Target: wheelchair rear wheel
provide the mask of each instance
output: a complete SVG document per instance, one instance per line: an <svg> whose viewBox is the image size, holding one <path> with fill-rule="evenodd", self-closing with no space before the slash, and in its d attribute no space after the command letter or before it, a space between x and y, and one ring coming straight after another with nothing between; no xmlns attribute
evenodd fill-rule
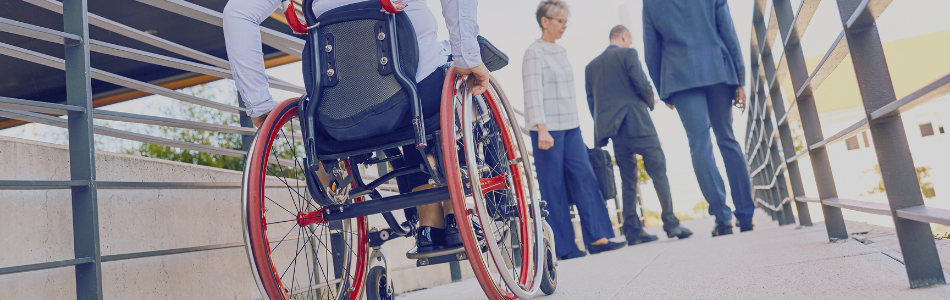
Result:
<svg viewBox="0 0 950 300"><path fill-rule="evenodd" d="M248 153L245 167L242 193L245 245L252 270L262 295L267 299L315 299L354 300L360 298L365 279L366 263L368 259L367 220L363 217L331 222L323 221L322 214L323 207L313 200L307 189L305 177L305 154L302 138L294 128L299 128L298 112L299 100L288 100L278 105L267 119L259 131ZM345 161L345 171L350 171L349 161Z"/></svg>
<svg viewBox="0 0 950 300"><path fill-rule="evenodd" d="M491 299L514 299L531 297L540 290L544 252L541 232L542 221L530 158L514 113L499 86L494 81L491 88L482 96L473 96L465 91L464 84L457 83L454 68L447 73L442 102L441 138L446 178L467 257L486 295ZM472 220L477 221L478 227L474 226Z"/></svg>

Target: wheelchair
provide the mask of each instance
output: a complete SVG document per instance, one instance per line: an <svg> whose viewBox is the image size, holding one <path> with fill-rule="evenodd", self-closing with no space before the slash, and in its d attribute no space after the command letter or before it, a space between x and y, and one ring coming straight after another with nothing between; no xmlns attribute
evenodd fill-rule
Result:
<svg viewBox="0 0 950 300"><path fill-rule="evenodd" d="M450 63L446 65L439 114L425 118L413 75L416 67L411 58L415 39L401 2L369 1L332 10L316 18L310 9L302 9L307 24L297 21L291 4L286 14L294 30L307 35L304 64L308 95L281 103L269 114L250 147L244 168L242 193L244 242L253 275L264 299L379 299L393 299L392 270L382 244L397 238L413 237L419 222L408 213L405 221L399 221L391 212L451 200L464 247L421 253L410 250L406 257L416 260L417 267L467 260L488 299L518 299L553 293L557 285L553 238L534 179L528 148L513 110L498 82L492 77L489 92L473 97L469 81L462 80ZM389 99L397 93L405 93L412 125L363 137L374 129L351 128L332 132L324 127L327 115L361 113L373 109L374 97ZM399 148L421 153L423 164L397 168L368 183L362 179L360 166L399 165ZM431 189L387 195L379 188L394 178L417 173L428 175ZM380 214L389 228L369 228L368 217ZM305 0L302 7L311 8L313 0Z"/></svg>

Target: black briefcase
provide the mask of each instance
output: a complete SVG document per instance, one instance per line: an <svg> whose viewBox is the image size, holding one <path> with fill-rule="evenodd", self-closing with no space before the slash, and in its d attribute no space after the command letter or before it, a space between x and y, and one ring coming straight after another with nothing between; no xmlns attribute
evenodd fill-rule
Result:
<svg viewBox="0 0 950 300"><path fill-rule="evenodd" d="M617 198L617 193L615 177L613 167L614 163L609 152L601 148L594 148L592 149L588 149L589 158L598 182L601 192L604 197L604 200Z"/></svg>

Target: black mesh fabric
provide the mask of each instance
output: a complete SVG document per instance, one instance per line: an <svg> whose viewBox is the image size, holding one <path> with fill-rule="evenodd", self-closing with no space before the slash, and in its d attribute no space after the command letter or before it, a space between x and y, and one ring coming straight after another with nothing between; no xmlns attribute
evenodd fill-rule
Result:
<svg viewBox="0 0 950 300"><path fill-rule="evenodd" d="M321 27L322 35L332 34L335 38L336 64L336 73L340 81L334 86L324 87L323 97L318 110L323 118L330 118L336 120L348 120L343 123L356 123L363 120L349 120L363 112L373 109L389 109L394 103L387 105L383 102L395 102L405 98L405 93L400 93L400 99L393 99L402 88L393 75L382 76L377 70L379 62L375 54L377 46L374 26L379 20L370 19L342 22ZM382 104L390 107L378 107Z"/></svg>

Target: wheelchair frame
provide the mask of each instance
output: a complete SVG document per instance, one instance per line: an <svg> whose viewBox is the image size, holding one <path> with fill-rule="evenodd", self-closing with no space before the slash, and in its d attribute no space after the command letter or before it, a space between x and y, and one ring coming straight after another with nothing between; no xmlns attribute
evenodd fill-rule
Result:
<svg viewBox="0 0 950 300"><path fill-rule="evenodd" d="M304 169L304 175L309 193L324 208L311 213L322 222L335 222L381 214L390 227L385 229L373 229L368 231L367 244L373 251L366 257L369 261L378 260L383 262L387 275L387 287L392 288L392 278L388 255L380 248L384 243L398 237L407 237L413 235L416 225L410 220L400 224L393 215L391 211L443 202L453 198L452 192L447 185L454 179L446 178L442 145L442 129L427 134L420 100L414 80L409 78L401 68L395 14L401 12L401 2L395 4L388 0L379 0L388 14L390 45L394 78L410 96L412 113L413 139L362 149L326 155L321 155L318 150L316 137L317 127L315 117L322 94L322 65L319 53L320 38L319 25L311 9L302 9L307 24L315 24L306 28L307 39L311 46L307 49L313 61L304 68L310 68L314 85L311 94L301 98L296 105L303 135L306 155ZM521 208L522 217L521 231L534 232L535 237L529 237L534 246L528 245L526 252L534 250L533 262L527 262L519 268L523 271L531 265L535 266L532 287L520 292L512 290L521 297L535 293L541 281L542 271L546 274L554 268L540 264L546 254L544 242L549 243L548 247L553 247L553 239L547 239L551 232L543 218L546 214L542 213L535 192L531 191L529 197L535 201L530 212L525 212L526 207ZM402 157L375 158L373 152L395 148L411 144L424 157L422 166L407 166L390 172L367 184L362 181L359 170L355 165L384 163ZM385 197L385 201L375 201L384 197L375 189L396 177L420 172L428 174L434 188L420 191ZM454 253L433 259L435 263L464 260L475 251L466 246L464 252ZM336 185L331 184L328 192L316 174L321 165L327 173L334 175ZM484 243L487 245L474 247L501 253L496 243ZM510 108L506 106L500 113L496 104L492 103L496 114L507 114L509 120L513 120ZM513 285L510 274L497 280L491 279L499 284ZM485 110L487 98L472 99L469 93L467 101L474 101ZM362 197L371 197L374 201L346 202ZM314 0L303 0L303 8L312 7ZM429 259L419 259L416 266L429 265ZM249 247L248 253L256 275L257 270ZM527 219L532 219L531 231L524 227ZM472 183L471 190L481 189L477 181ZM340 159L345 161L347 171L340 169ZM458 165L458 171L475 172L471 165L467 171ZM523 145L523 137L517 132L518 145ZM520 285L528 284L529 279L521 277ZM460 90L458 86L452 87L446 82L444 88ZM497 256L491 263L504 265ZM263 295L263 286L259 278L255 276ZM250 246L248 234L245 227L245 241ZM430 147L427 139L433 139L437 142ZM459 204L454 203L456 212L459 212ZM466 158L473 157L471 153L465 153ZM480 213L487 215L483 206ZM334 255L334 266L339 263ZM526 219L524 213L529 213L531 217ZM343 176L348 170L351 177ZM521 254L516 254L517 259L521 260ZM467 224L459 227L469 229ZM480 222L487 220L483 215ZM362 266L368 271L369 265ZM366 272L358 273L365 277ZM471 104L466 109L473 109ZM502 92L501 98L506 99ZM485 239L492 235L486 234Z"/></svg>

